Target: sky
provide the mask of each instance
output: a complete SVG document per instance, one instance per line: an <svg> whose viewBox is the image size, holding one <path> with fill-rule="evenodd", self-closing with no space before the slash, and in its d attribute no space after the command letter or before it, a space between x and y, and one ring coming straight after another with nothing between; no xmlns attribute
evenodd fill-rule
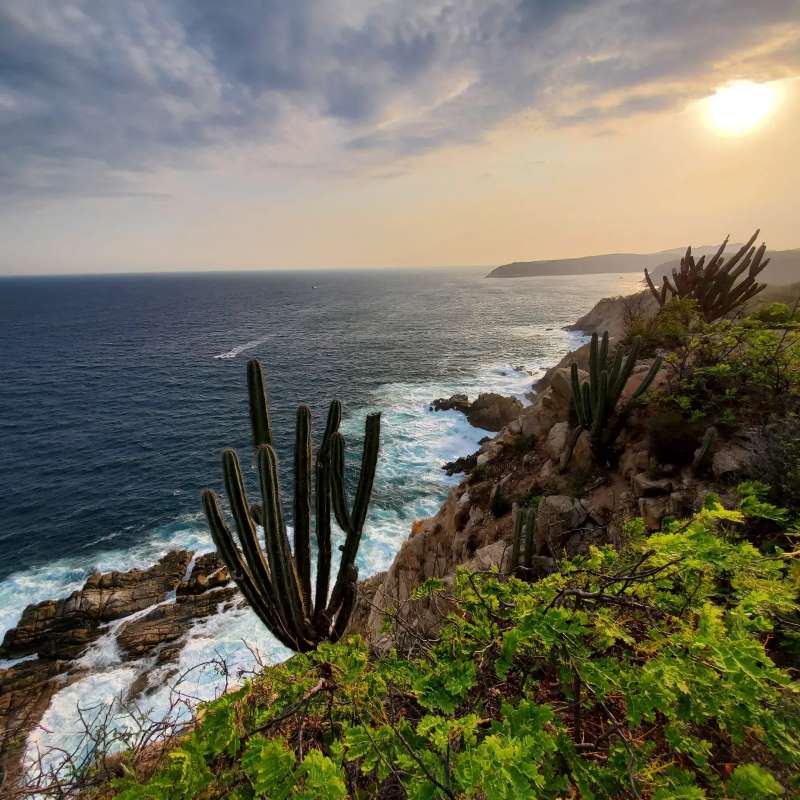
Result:
<svg viewBox="0 0 800 800"><path fill-rule="evenodd" d="M746 238L758 226L771 249L800 247L796 205L800 169L800 0L373 0L236 0L140 0L136 2L3 0L0 11L0 274L481 264L615 252L642 252ZM745 81L769 90L769 111L745 133L714 124L710 100L719 89Z"/></svg>

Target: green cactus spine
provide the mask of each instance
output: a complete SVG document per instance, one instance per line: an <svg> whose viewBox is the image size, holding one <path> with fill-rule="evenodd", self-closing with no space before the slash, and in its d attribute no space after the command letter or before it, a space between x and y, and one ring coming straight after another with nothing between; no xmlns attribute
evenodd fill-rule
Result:
<svg viewBox="0 0 800 800"><path fill-rule="evenodd" d="M568 441L568 445L561 463L562 468L566 468L581 429L589 432L593 454L597 460L604 463L608 460L611 448L619 435L635 403L649 388L661 367L662 359L657 357L639 385L628 400L620 407L618 406L623 390L635 367L641 348L641 339L637 337L626 357L621 347L617 348L613 362L609 365L609 337L606 331L600 340L595 332L591 337L589 364L589 379L581 384L577 364L571 364L571 384L572 406L578 425Z"/></svg>
<svg viewBox="0 0 800 800"><path fill-rule="evenodd" d="M352 512L348 511L345 484L345 442L339 430L342 408L338 401L331 402L326 428L317 457L313 460L310 409L300 405L296 418L293 504L294 522L293 549L289 542L280 497L277 458L272 445L272 436L265 385L260 364L254 359L247 368L251 423L256 454L261 503L249 506L237 454L229 448L223 452L223 475L236 531L235 538L224 518L217 495L210 488L203 491L202 500L212 537L223 562L257 616L284 645L302 653L313 649L322 641L335 641L344 634L356 601L357 570L355 560L368 510L376 468L380 436L380 414L367 416L361 472ZM346 535L335 584L329 598L331 559L331 509ZM314 496L315 529L318 555L315 592L311 585L311 564L312 492ZM263 547L256 531L259 526L263 528Z"/></svg>

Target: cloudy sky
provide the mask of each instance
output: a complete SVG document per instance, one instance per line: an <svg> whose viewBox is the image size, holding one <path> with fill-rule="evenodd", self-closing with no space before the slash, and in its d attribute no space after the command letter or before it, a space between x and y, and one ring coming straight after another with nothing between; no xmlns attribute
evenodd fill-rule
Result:
<svg viewBox="0 0 800 800"><path fill-rule="evenodd" d="M0 272L35 273L182 269L474 264L618 251L642 251L717 241L728 233L741 240L760 225L771 248L799 247L797 191L800 178L800 0L426 0L419 2L348 0L140 0L136 2L5 0L0 6ZM771 111L748 132L736 136L710 123L709 99L719 88L743 79L770 87Z"/></svg>

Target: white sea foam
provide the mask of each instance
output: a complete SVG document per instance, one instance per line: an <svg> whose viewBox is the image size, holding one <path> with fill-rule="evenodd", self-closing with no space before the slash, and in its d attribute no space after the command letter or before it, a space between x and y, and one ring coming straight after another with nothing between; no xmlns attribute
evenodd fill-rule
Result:
<svg viewBox="0 0 800 800"><path fill-rule="evenodd" d="M240 345L235 346L229 350L225 351L214 356L214 359L221 360L226 360L235 358L242 353L254 348L268 341L272 338L272 334L258 339L252 340Z"/></svg>

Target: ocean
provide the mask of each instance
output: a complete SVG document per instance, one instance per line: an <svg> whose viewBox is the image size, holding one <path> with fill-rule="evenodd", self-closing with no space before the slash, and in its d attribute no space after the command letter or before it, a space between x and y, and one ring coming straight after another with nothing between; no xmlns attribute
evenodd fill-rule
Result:
<svg viewBox="0 0 800 800"><path fill-rule="evenodd" d="M470 427L458 412L431 413L429 403L436 397L494 391L523 398L540 374L582 340L579 334L562 330L602 297L628 293L639 287L639 274L486 280L487 268L427 269L135 275L0 279L0 637L16 623L26 604L69 594L94 571L146 567L174 547L206 552L213 547L198 502L200 489L208 485L222 492L221 449L235 446L253 479L244 364L255 356L265 367L283 489L290 493L294 416L298 403L308 403L320 432L330 399L342 400L351 478L357 473L364 418L370 410L383 412L381 452L373 497L358 564L362 578L388 567L415 519L431 515L458 478L444 475L442 463L473 451L486 432ZM77 705L92 707L122 695L146 664L121 663L114 639L115 623L82 659L90 674L57 694L29 745L44 747L77 731ZM178 663L183 671L216 655L225 659L233 671L253 668L255 648L268 663L287 656L247 609L230 611L195 624ZM218 671L208 667L191 673L192 693L211 698L223 684ZM145 699L153 717L169 704L167 688Z"/></svg>

